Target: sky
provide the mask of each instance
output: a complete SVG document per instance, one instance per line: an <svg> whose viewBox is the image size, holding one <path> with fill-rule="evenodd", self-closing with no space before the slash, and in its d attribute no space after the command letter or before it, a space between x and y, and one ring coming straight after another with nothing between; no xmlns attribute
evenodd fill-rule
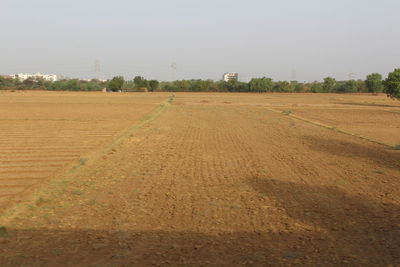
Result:
<svg viewBox="0 0 400 267"><path fill-rule="evenodd" d="M221 79L224 72L239 72L239 80L246 81L253 77L270 77L277 80L315 81L330 76L340 80L349 78L362 79L368 74L377 72L386 77L388 72L400 67L400 0L394 0L192 0L107 0L0 0L0 74L33 73L61 74L73 78L90 78L97 77L107 79L117 75L130 79L138 75L151 79L165 80L178 79ZM95 61L99 62L100 72L95 72ZM176 72L171 69L172 63L176 63Z"/></svg>

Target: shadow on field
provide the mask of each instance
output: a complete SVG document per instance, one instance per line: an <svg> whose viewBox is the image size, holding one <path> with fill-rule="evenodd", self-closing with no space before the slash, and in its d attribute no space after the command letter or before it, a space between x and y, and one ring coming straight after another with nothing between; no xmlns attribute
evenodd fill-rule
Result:
<svg viewBox="0 0 400 267"><path fill-rule="evenodd" d="M281 228L268 232L218 232L213 235L193 232L138 231L90 230L54 230L46 229L8 230L5 237L0 237L0 266L169 266L272 266L303 265L314 266L368 266L372 265L385 266L400 264L400 236L398 226L400 219L400 210L398 206L375 202L364 198L349 195L333 187L316 187L274 180L253 179L248 182L259 193L277 201L281 209L301 224L313 225L315 230L305 231Z"/></svg>
<svg viewBox="0 0 400 267"><path fill-rule="evenodd" d="M362 233L355 234L351 232L338 231L344 234L333 237L313 232L297 233L253 233L249 232L223 233L215 235L208 235L190 232L119 232L109 233L105 231L77 230L78 231L44 230L28 230L10 231L7 238L0 238L0 266L12 266L170 266L283 266L292 265L325 266L351 265L356 266L378 265L386 266L399 264L398 248L393 242L395 236L390 237L390 232L380 236L381 240L367 241L366 237L361 240L356 239ZM335 240L335 238L342 238L353 243L347 243L343 240ZM390 240L382 241L383 236L389 236ZM367 231L364 235L371 235Z"/></svg>
<svg viewBox="0 0 400 267"><path fill-rule="evenodd" d="M382 167L390 168L400 170L400 152L386 148L382 146L365 146L355 143L341 140L321 138L313 136L303 136L302 139L309 148L316 151L319 151L339 156L355 158L363 158L374 162L378 164Z"/></svg>
<svg viewBox="0 0 400 267"><path fill-rule="evenodd" d="M375 265L400 264L400 207L392 204L376 202L362 197L350 195L335 187L313 186L267 179L253 179L249 182L256 191L278 202L290 217L320 229L325 233L320 235L321 242L320 247L321 251L329 251L329 255L352 255L353 259L363 260L360 262L352 262L358 265Z"/></svg>

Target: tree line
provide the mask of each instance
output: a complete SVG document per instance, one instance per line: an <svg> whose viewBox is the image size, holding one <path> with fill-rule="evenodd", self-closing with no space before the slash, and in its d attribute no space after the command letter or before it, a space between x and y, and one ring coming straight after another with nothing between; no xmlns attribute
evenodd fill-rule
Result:
<svg viewBox="0 0 400 267"><path fill-rule="evenodd" d="M95 79L89 81L76 79L67 79L53 82L40 79L30 78L23 81L0 76L0 89L15 89L19 90L30 89L52 90L57 91L65 90L74 91L99 91L105 89L112 91L153 92L157 91L172 92L252 92L256 93L275 92L292 92L301 93L305 92L316 93L371 93L376 94L382 92L393 98L400 98L400 69L396 69L385 79L378 73L367 75L365 80L353 80L339 81L331 77L324 78L323 81L307 82L290 81L274 81L270 78L265 77L252 79L248 82L232 81L227 82L223 81L203 80L199 79L189 80L180 80L169 82L160 82L156 80L148 80L138 75L131 80L126 80L121 76L117 76L107 81L102 81Z"/></svg>
<svg viewBox="0 0 400 267"><path fill-rule="evenodd" d="M2 76L0 76L0 89L7 90L38 90L61 91L101 91L102 89L107 87L108 82L104 82L96 79L93 79L89 81L85 80L73 79L65 79L58 81L48 81L42 78L35 78L31 77L25 80L21 81L18 78L14 79Z"/></svg>

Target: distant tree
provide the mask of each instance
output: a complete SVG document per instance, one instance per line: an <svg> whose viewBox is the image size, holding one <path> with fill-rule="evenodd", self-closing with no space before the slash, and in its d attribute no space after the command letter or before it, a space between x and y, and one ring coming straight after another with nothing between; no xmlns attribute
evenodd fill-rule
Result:
<svg viewBox="0 0 400 267"><path fill-rule="evenodd" d="M190 80L190 86L189 90L193 92L200 92L204 90L205 91L207 91L208 88L203 88L205 84L204 83L203 81L199 79L194 79L196 80Z"/></svg>
<svg viewBox="0 0 400 267"><path fill-rule="evenodd" d="M136 90L135 85L133 81L134 80L128 80L130 81L125 81L122 87L123 90L128 91L134 91Z"/></svg>
<svg viewBox="0 0 400 267"><path fill-rule="evenodd" d="M345 93L346 92L357 92L357 81L353 80L348 80L350 81L346 81L345 85L346 89Z"/></svg>
<svg viewBox="0 0 400 267"><path fill-rule="evenodd" d="M162 91L169 92L174 92L176 91L172 84L168 82L163 82L161 85Z"/></svg>
<svg viewBox="0 0 400 267"><path fill-rule="evenodd" d="M188 80L178 80L180 81L175 81L173 82L174 86L176 89L176 91L181 92L185 92L190 91L191 86L191 82Z"/></svg>
<svg viewBox="0 0 400 267"><path fill-rule="evenodd" d="M135 88L137 89L148 88L149 86L148 81L144 78L140 76L136 76L135 78L134 76L133 82L134 80Z"/></svg>
<svg viewBox="0 0 400 267"><path fill-rule="evenodd" d="M78 79L70 79L72 80L68 80L66 84L66 88L67 90L78 91L81 89L80 82Z"/></svg>
<svg viewBox="0 0 400 267"><path fill-rule="evenodd" d="M324 77L324 81L322 87L322 88L324 92L333 92L336 84L336 80L334 78L330 77L326 77L325 79Z"/></svg>
<svg viewBox="0 0 400 267"><path fill-rule="evenodd" d="M33 88L35 83L35 79L33 77L29 77L22 82L23 86L24 87L28 89L31 88Z"/></svg>
<svg viewBox="0 0 400 267"><path fill-rule="evenodd" d="M249 84L246 82L238 82L240 81L236 82L236 92L249 92L250 90Z"/></svg>
<svg viewBox="0 0 400 267"><path fill-rule="evenodd" d="M190 86L190 91L197 92L203 92L214 91L218 91L217 87L217 83L216 83L212 80L206 80L196 79L190 81L191 85Z"/></svg>
<svg viewBox="0 0 400 267"><path fill-rule="evenodd" d="M382 75L378 73L374 73L367 76L366 79L365 83L368 90L368 92L376 94L377 93L382 91L383 87Z"/></svg>
<svg viewBox="0 0 400 267"><path fill-rule="evenodd" d="M156 80L150 80L148 84L149 86L150 91L155 91L157 90L159 86L159 82Z"/></svg>
<svg viewBox="0 0 400 267"><path fill-rule="evenodd" d="M344 81L338 82L335 88L335 91L339 93L346 93L357 92L357 82L354 80L347 80L349 81Z"/></svg>
<svg viewBox="0 0 400 267"><path fill-rule="evenodd" d="M321 82L315 81L310 84L310 91L314 93L322 93L324 91L323 84Z"/></svg>
<svg viewBox="0 0 400 267"><path fill-rule="evenodd" d="M301 93L306 91L306 87L304 83L297 83L293 84L294 87L293 88L294 92Z"/></svg>
<svg viewBox="0 0 400 267"><path fill-rule="evenodd" d="M394 71L390 73L383 83L384 87L384 93L386 93L389 97L393 98L400 99L400 69L395 69Z"/></svg>
<svg viewBox="0 0 400 267"><path fill-rule="evenodd" d="M249 84L244 82L234 81L236 80L230 80L232 81L224 82L223 81L224 86L228 92L247 92L251 89L249 89Z"/></svg>
<svg viewBox="0 0 400 267"><path fill-rule="evenodd" d="M103 88L99 82L95 81L92 80L92 81L85 83L82 85L82 89L86 91L99 91Z"/></svg>
<svg viewBox="0 0 400 267"><path fill-rule="evenodd" d="M289 82L285 81L277 81L279 82L275 82L273 87L272 90L272 91L277 92L290 92L291 90L291 86Z"/></svg>
<svg viewBox="0 0 400 267"><path fill-rule="evenodd" d="M264 77L262 78L255 78L251 79L249 83L249 87L250 91L255 92L268 92L272 91L273 86L273 82L272 79Z"/></svg>
<svg viewBox="0 0 400 267"><path fill-rule="evenodd" d="M226 82L222 80L223 81L217 81L216 84L216 88L217 92L225 92L227 91Z"/></svg>
<svg viewBox="0 0 400 267"><path fill-rule="evenodd" d="M48 89L50 86L52 82L44 79L44 78L43 78L40 77L36 78L34 87L36 88L43 89Z"/></svg>
<svg viewBox="0 0 400 267"><path fill-rule="evenodd" d="M66 81L64 80L60 81L56 81L50 84L50 87L49 85L48 90L54 90L58 91L62 90L66 90Z"/></svg>
<svg viewBox="0 0 400 267"><path fill-rule="evenodd" d="M357 93L358 92L367 92L367 90L366 81L359 79L360 80L356 80Z"/></svg>
<svg viewBox="0 0 400 267"><path fill-rule="evenodd" d="M19 85L20 83L21 82L17 79L15 79L7 77L0 76L0 89L5 89L14 87Z"/></svg>
<svg viewBox="0 0 400 267"><path fill-rule="evenodd" d="M108 85L108 89L114 92L121 90L122 87L124 83L125 82L123 77L121 76L116 76L110 81Z"/></svg>

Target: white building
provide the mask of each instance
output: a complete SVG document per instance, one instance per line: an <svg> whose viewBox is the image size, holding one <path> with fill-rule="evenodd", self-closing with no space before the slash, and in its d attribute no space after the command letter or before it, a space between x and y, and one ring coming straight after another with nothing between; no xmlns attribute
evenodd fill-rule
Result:
<svg viewBox="0 0 400 267"><path fill-rule="evenodd" d="M238 73L234 72L230 72L228 73L224 73L223 78L223 79L225 82L234 81L238 81Z"/></svg>
<svg viewBox="0 0 400 267"><path fill-rule="evenodd" d="M42 74L38 72L39 73L33 74L22 74L24 73L10 75L13 79L17 78L21 81L23 81L29 78L39 79L41 78L47 81L57 81L58 79L57 75L52 74L50 75L46 74Z"/></svg>

